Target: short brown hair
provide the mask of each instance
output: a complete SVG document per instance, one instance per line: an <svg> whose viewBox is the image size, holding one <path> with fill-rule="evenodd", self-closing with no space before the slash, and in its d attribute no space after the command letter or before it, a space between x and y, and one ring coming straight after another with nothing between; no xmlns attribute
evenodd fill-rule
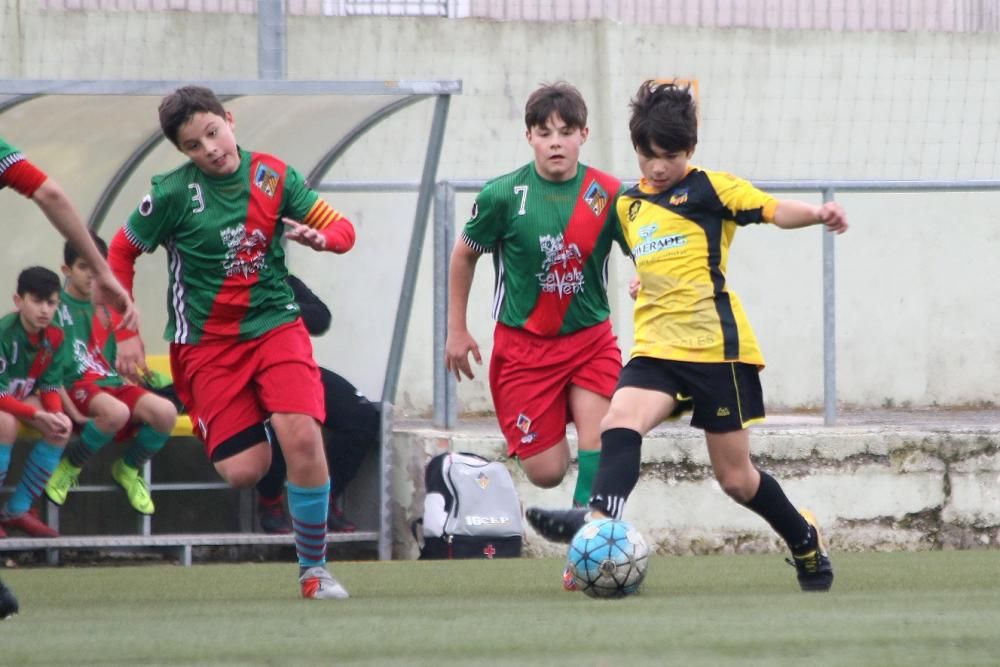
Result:
<svg viewBox="0 0 1000 667"><path fill-rule="evenodd" d="M205 112L225 117L225 109L220 101L213 91L207 88L198 86L185 86L178 89L163 98L159 106L159 119L162 132L174 145L179 147L178 140L179 129L196 113Z"/></svg>
<svg viewBox="0 0 1000 667"><path fill-rule="evenodd" d="M528 130L534 127L543 127L553 113L557 113L568 127L582 129L587 126L587 107L582 95L577 88L564 81L559 81L551 84L543 84L529 96L525 109L525 123Z"/></svg>
<svg viewBox="0 0 1000 667"><path fill-rule="evenodd" d="M630 133L633 146L643 155L653 155L652 143L666 151L692 151L697 144L698 134L697 108L689 86L680 86L673 82L648 80L642 83L631 103Z"/></svg>

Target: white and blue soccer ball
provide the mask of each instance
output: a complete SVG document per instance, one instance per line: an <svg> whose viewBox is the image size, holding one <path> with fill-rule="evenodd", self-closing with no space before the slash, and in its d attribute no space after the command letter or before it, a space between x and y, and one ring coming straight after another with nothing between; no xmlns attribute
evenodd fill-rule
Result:
<svg viewBox="0 0 1000 667"><path fill-rule="evenodd" d="M578 588L590 597L601 598L621 598L638 592L647 572L649 560L649 549L643 537L635 527L625 521L613 519L600 519L586 524L574 535L569 548L568 563Z"/></svg>

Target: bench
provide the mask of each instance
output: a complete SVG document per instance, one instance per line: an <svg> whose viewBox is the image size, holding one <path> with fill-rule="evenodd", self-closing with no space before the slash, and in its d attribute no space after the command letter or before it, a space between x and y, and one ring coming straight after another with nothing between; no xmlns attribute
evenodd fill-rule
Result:
<svg viewBox="0 0 1000 667"><path fill-rule="evenodd" d="M43 550L57 554L60 549L86 549L105 550L161 548L178 550L178 562L184 566L191 566L193 548L204 546L222 547L233 546L294 545L294 535L243 534L239 533L190 533L181 534L94 536L67 536L55 538L12 538L0 539L0 552L15 551L34 551ZM353 533L328 533L326 543L378 542L378 531L360 531Z"/></svg>
<svg viewBox="0 0 1000 667"><path fill-rule="evenodd" d="M47 539L14 537L0 538L0 553L8 551L45 551L49 564L58 564L60 549L93 549L98 551L132 549L177 549L182 565L190 565L193 547L214 546L293 545L293 536L255 533L256 516L253 490L237 490L220 480L205 457L200 443L193 438L190 419L184 414L174 430L165 450L144 468L143 474L158 506L156 515L140 517L129 509L123 496L114 501L115 511L135 518L118 522L118 527L98 535L67 535ZM368 458L346 495L346 507L358 524L359 530L353 533L330 533L327 538L327 543L369 543L377 549L379 559L391 558L391 541L388 502L389 472L382 462L387 460L387 444L391 437L391 404L383 406L381 456ZM227 494L226 504L238 515L238 525L230 523L234 530L190 533L188 523L176 521L163 533L155 533L153 525L157 518L177 507L164 501L162 492L213 492ZM107 470L115 453L111 445L96 454L85 470L80 485L71 490L66 510L46 501L46 520L51 527L60 531L60 513L78 510L72 499L79 494L123 493L116 484L101 482L109 477ZM170 470L163 456L172 454L188 463L198 479L191 481L191 477L153 481L153 464L160 460L159 471ZM170 372L166 355L146 359L149 366L161 372ZM166 516L160 523L161 529L171 521ZM135 534L117 534L131 532L130 525L136 525ZM28 448L17 447L22 457ZM0 492L11 492L9 485Z"/></svg>

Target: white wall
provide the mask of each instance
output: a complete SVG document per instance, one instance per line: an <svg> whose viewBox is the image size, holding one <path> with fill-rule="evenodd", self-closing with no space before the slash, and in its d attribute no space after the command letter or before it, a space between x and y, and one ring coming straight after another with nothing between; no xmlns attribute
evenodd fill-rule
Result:
<svg viewBox="0 0 1000 667"><path fill-rule="evenodd" d="M753 178L918 179L997 178L1000 47L989 36L906 33L833 33L639 27L604 22L549 23L301 17L289 19L289 79L462 79L465 92L453 100L439 178L486 178L508 171L531 159L523 138L522 103L538 82L565 79L579 86L590 103L592 133L583 160L627 177L638 174L627 135L628 98L644 78L683 76L700 80L702 128L696 163ZM869 405L950 405L1000 401L1000 385L993 378L1000 359L998 292L994 262L1000 194L995 193L842 195L853 229L837 241L839 391L842 402ZM33 13L27 9L17 24L1 22L0 77L218 78L255 77L255 24L249 18L175 14L161 21L113 13ZM359 224L359 246L343 259L294 251L294 269L332 304L335 331L316 343L319 360L343 372L374 397L379 395L415 196L329 195L329 200ZM794 232L758 227L738 232L730 261L730 281L744 301L768 359L764 391L771 406L814 407L822 403L821 234L817 229ZM52 140L45 123L71 112L73 100L37 101L0 117L0 132L23 147L69 187L85 212L136 137L156 129L154 98L128 102L112 120L75 115ZM417 179L432 107L422 102L379 126L326 175L328 179ZM239 136L255 138L303 170L342 128L337 111L317 108L309 122L235 103ZM402 413L427 413L431 404L431 257L426 243L397 401ZM18 246L0 249L0 280L8 286L28 255L51 263L53 238L29 207L16 203L14 225L38 228L36 237L21 231ZM485 260L479 266L471 311L474 333L489 354L492 325L488 319L492 270ZM120 222L142 194L150 174L176 164L179 157L166 148L158 150L116 205L109 225ZM619 260L613 294L615 325L626 349L632 334L625 287L630 269ZM458 388L462 409L478 411L491 408L483 374ZM156 284L139 292L150 326L145 337L154 342L163 287ZM53 37L78 46L55 63L48 48ZM472 199L467 194L458 198L459 227Z"/></svg>

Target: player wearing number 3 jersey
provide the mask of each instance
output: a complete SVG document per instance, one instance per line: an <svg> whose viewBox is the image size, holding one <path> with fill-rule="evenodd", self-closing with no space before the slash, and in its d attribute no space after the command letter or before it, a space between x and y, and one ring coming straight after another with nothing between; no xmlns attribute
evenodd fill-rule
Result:
<svg viewBox="0 0 1000 667"><path fill-rule="evenodd" d="M109 259L118 278L131 289L137 255L163 246L168 254L169 285L167 297L169 316L166 331L175 386L219 474L235 487L252 487L269 469L271 452L262 423L269 417L288 462L288 495L300 567L301 594L307 598L347 597L346 591L325 571L327 510L330 487L319 425L324 417L323 392L309 337L288 284L282 237L314 248L343 254L354 245L354 226L307 187L299 173L274 156L245 150L236 144L233 118L208 88L183 87L163 99L159 111L162 131L191 162L153 179L153 186L112 242ZM141 347L128 341L119 346L120 367L127 374L142 366Z"/></svg>

